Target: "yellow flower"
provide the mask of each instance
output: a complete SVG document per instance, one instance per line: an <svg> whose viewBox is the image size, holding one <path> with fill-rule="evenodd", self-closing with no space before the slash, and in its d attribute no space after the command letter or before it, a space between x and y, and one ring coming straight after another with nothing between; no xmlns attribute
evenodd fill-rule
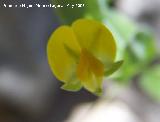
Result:
<svg viewBox="0 0 160 122"><path fill-rule="evenodd" d="M102 85L103 77L111 74L119 68L122 63L122 61L121 61L114 63L114 61L116 54L116 48L115 41L111 33L104 25L99 22L92 20L83 19L79 19L74 22L71 26L66 26L66 25L58 27L51 36L48 43L47 50L49 64L54 74L57 78L65 84L62 87L63 89L71 91L76 91L81 90L82 86L88 90L89 91L97 95L101 95L102 91Z"/></svg>

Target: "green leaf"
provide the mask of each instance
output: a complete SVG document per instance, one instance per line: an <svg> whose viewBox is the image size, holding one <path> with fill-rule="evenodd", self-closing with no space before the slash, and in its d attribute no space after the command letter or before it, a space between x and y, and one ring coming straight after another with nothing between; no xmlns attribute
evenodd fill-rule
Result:
<svg viewBox="0 0 160 122"><path fill-rule="evenodd" d="M59 16L60 16L60 20L63 22L61 23L70 24L77 19L86 17L89 18L93 18L99 20L101 20L102 16L99 9L98 2L97 0L77 0L79 1L75 0L50 0L50 2L56 5L60 4L61 5L65 7L62 7L56 8L56 11ZM74 6L77 4L84 4L84 7L80 7ZM68 8L67 5L67 4L69 4ZM73 9L72 6L72 5L74 5Z"/></svg>
<svg viewBox="0 0 160 122"><path fill-rule="evenodd" d="M133 40L130 45L131 50L133 54L134 54L137 61L137 62L148 63L154 58L156 53L155 54L156 50L155 52L155 46L154 44L155 40L151 32L149 32L142 30L144 31L140 31L135 34Z"/></svg>
<svg viewBox="0 0 160 122"><path fill-rule="evenodd" d="M149 71L144 72L141 78L140 79L140 85L143 90L152 98L155 100L156 100L160 101L160 65L158 65L153 67L149 69L147 70Z"/></svg>
<svg viewBox="0 0 160 122"><path fill-rule="evenodd" d="M79 91L82 87L81 83L78 81L74 81L66 83L60 88L67 91L71 91L74 92Z"/></svg>
<svg viewBox="0 0 160 122"><path fill-rule="evenodd" d="M144 30L136 32L132 38L132 41L130 41L125 49L123 56L124 54L123 60L124 58L125 62L124 64L121 68L117 75L118 80L124 81L128 81L132 78L139 73L144 72L149 65L154 59L156 55L155 40L151 32L146 30Z"/></svg>
<svg viewBox="0 0 160 122"><path fill-rule="evenodd" d="M155 41L153 37L152 33L144 31L142 32L137 32L134 36L133 40L129 43L125 50L124 57L125 62L123 66L121 68L121 79L124 80L128 80L136 75L141 72L144 72L148 66L153 60L154 59L156 54L155 47L154 43Z"/></svg>
<svg viewBox="0 0 160 122"><path fill-rule="evenodd" d="M66 80L70 82L64 82L64 83L61 87L61 89L68 91L70 91L74 92L79 91L82 87L82 85L80 81L76 78L76 74L74 72L71 77L70 78L70 79Z"/></svg>
<svg viewBox="0 0 160 122"><path fill-rule="evenodd" d="M110 66L112 67L110 68L106 71L105 71L104 75L107 76L111 75L113 73L118 70L123 63L122 59L121 61L118 61L112 64L114 65Z"/></svg>

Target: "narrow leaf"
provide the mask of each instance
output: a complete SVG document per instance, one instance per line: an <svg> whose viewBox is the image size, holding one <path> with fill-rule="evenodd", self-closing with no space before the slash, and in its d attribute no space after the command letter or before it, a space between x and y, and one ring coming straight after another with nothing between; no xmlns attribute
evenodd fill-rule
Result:
<svg viewBox="0 0 160 122"><path fill-rule="evenodd" d="M72 82L65 83L61 88L61 89L69 91L73 91L74 92L79 91L82 87L81 83L78 81L70 81Z"/></svg>
<svg viewBox="0 0 160 122"><path fill-rule="evenodd" d="M120 68L120 67L123 63L123 60L119 61L118 61L114 63L113 64L110 69L109 69L106 71L105 71L104 75L107 76L111 75L113 73Z"/></svg>

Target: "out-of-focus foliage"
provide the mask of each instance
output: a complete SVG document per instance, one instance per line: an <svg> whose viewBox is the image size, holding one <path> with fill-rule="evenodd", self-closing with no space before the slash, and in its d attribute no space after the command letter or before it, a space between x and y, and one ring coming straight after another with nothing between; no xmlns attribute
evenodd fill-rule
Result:
<svg viewBox="0 0 160 122"><path fill-rule="evenodd" d="M140 80L141 81L140 83L141 87L145 90L143 91L147 92L153 99L158 100L160 101L160 65L156 66L155 66L144 72Z"/></svg>
<svg viewBox="0 0 160 122"><path fill-rule="evenodd" d="M102 16L100 12L99 5L97 4L97 0L77 0L79 1L75 0L50 0L51 2L52 3L58 5L58 4L66 6L61 8L56 8L58 14L61 18L62 23L70 24L74 21L79 18L88 17L88 18L92 18L96 19L101 20ZM86 6L84 7L79 7L81 8L75 7L73 8L70 6L74 5L78 4L76 3L83 4ZM71 5L69 6L71 7L66 7L67 4Z"/></svg>
<svg viewBox="0 0 160 122"><path fill-rule="evenodd" d="M156 76L152 75L148 75L148 71L147 73L146 70L150 70L150 72L155 69L150 69L150 65L154 60L158 54L157 55L155 44L155 40L152 32L150 28L138 24L121 13L114 8L114 0L79 0L78 2L80 3L84 3L86 7L82 8L70 9L65 8L61 8L57 9L57 12L61 15L62 19L65 23L70 23L76 19L79 18L89 18L98 20L102 22L108 26L112 32L117 42L118 53L117 56L117 60L123 59L124 61L123 65L122 66L118 72L111 77L116 79L116 81L121 81L116 83L127 83L137 76L137 75L141 77L141 74L143 74L141 80L140 78L140 83L142 79L142 84L142 85L146 92L148 92L150 95L157 96L159 95L158 89L160 89L160 85L157 85L158 83ZM53 0L51 1L57 4L66 4L67 2L75 4L77 1L74 0L69 0L63 1L57 0ZM153 81L152 82L148 80L145 79L150 79ZM150 73L153 74L155 73Z"/></svg>
<svg viewBox="0 0 160 122"><path fill-rule="evenodd" d="M132 39L130 43L128 43L124 51L123 56L124 54L124 59L125 61L123 66L120 72L119 73L119 80L128 80L136 75L137 75L142 72L146 70L151 62L152 62L155 57L155 51L154 40L153 36L146 32L137 32Z"/></svg>

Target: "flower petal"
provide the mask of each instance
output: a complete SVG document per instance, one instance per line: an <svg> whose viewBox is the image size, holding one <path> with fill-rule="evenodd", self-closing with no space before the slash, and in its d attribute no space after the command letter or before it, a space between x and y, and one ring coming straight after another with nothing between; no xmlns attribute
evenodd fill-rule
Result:
<svg viewBox="0 0 160 122"><path fill-rule="evenodd" d="M65 82L69 82L69 81L73 75L76 71L76 63L77 61L74 55L76 55L78 56L80 52L80 47L77 41L73 31L72 28L71 28L67 26L62 26L57 29L56 30L51 36L49 40L48 46L47 47L47 51L49 64L51 68L54 73L55 76L61 81Z"/></svg>
<svg viewBox="0 0 160 122"><path fill-rule="evenodd" d="M84 48L83 48L81 52L80 58L77 68L77 75L79 79L85 88L89 90L89 91L98 95L100 95L102 91L101 89L102 87L102 81L104 73L104 67L102 63L97 59L88 51Z"/></svg>
<svg viewBox="0 0 160 122"><path fill-rule="evenodd" d="M92 52L93 54L93 55L99 59L104 63L106 64L107 62L110 66L110 62L111 64L115 58L116 52L116 48L115 41L111 33L105 26L100 23L96 21L84 19L80 19L76 21L72 24L72 27L74 31L78 41L81 46L81 48L85 48Z"/></svg>

